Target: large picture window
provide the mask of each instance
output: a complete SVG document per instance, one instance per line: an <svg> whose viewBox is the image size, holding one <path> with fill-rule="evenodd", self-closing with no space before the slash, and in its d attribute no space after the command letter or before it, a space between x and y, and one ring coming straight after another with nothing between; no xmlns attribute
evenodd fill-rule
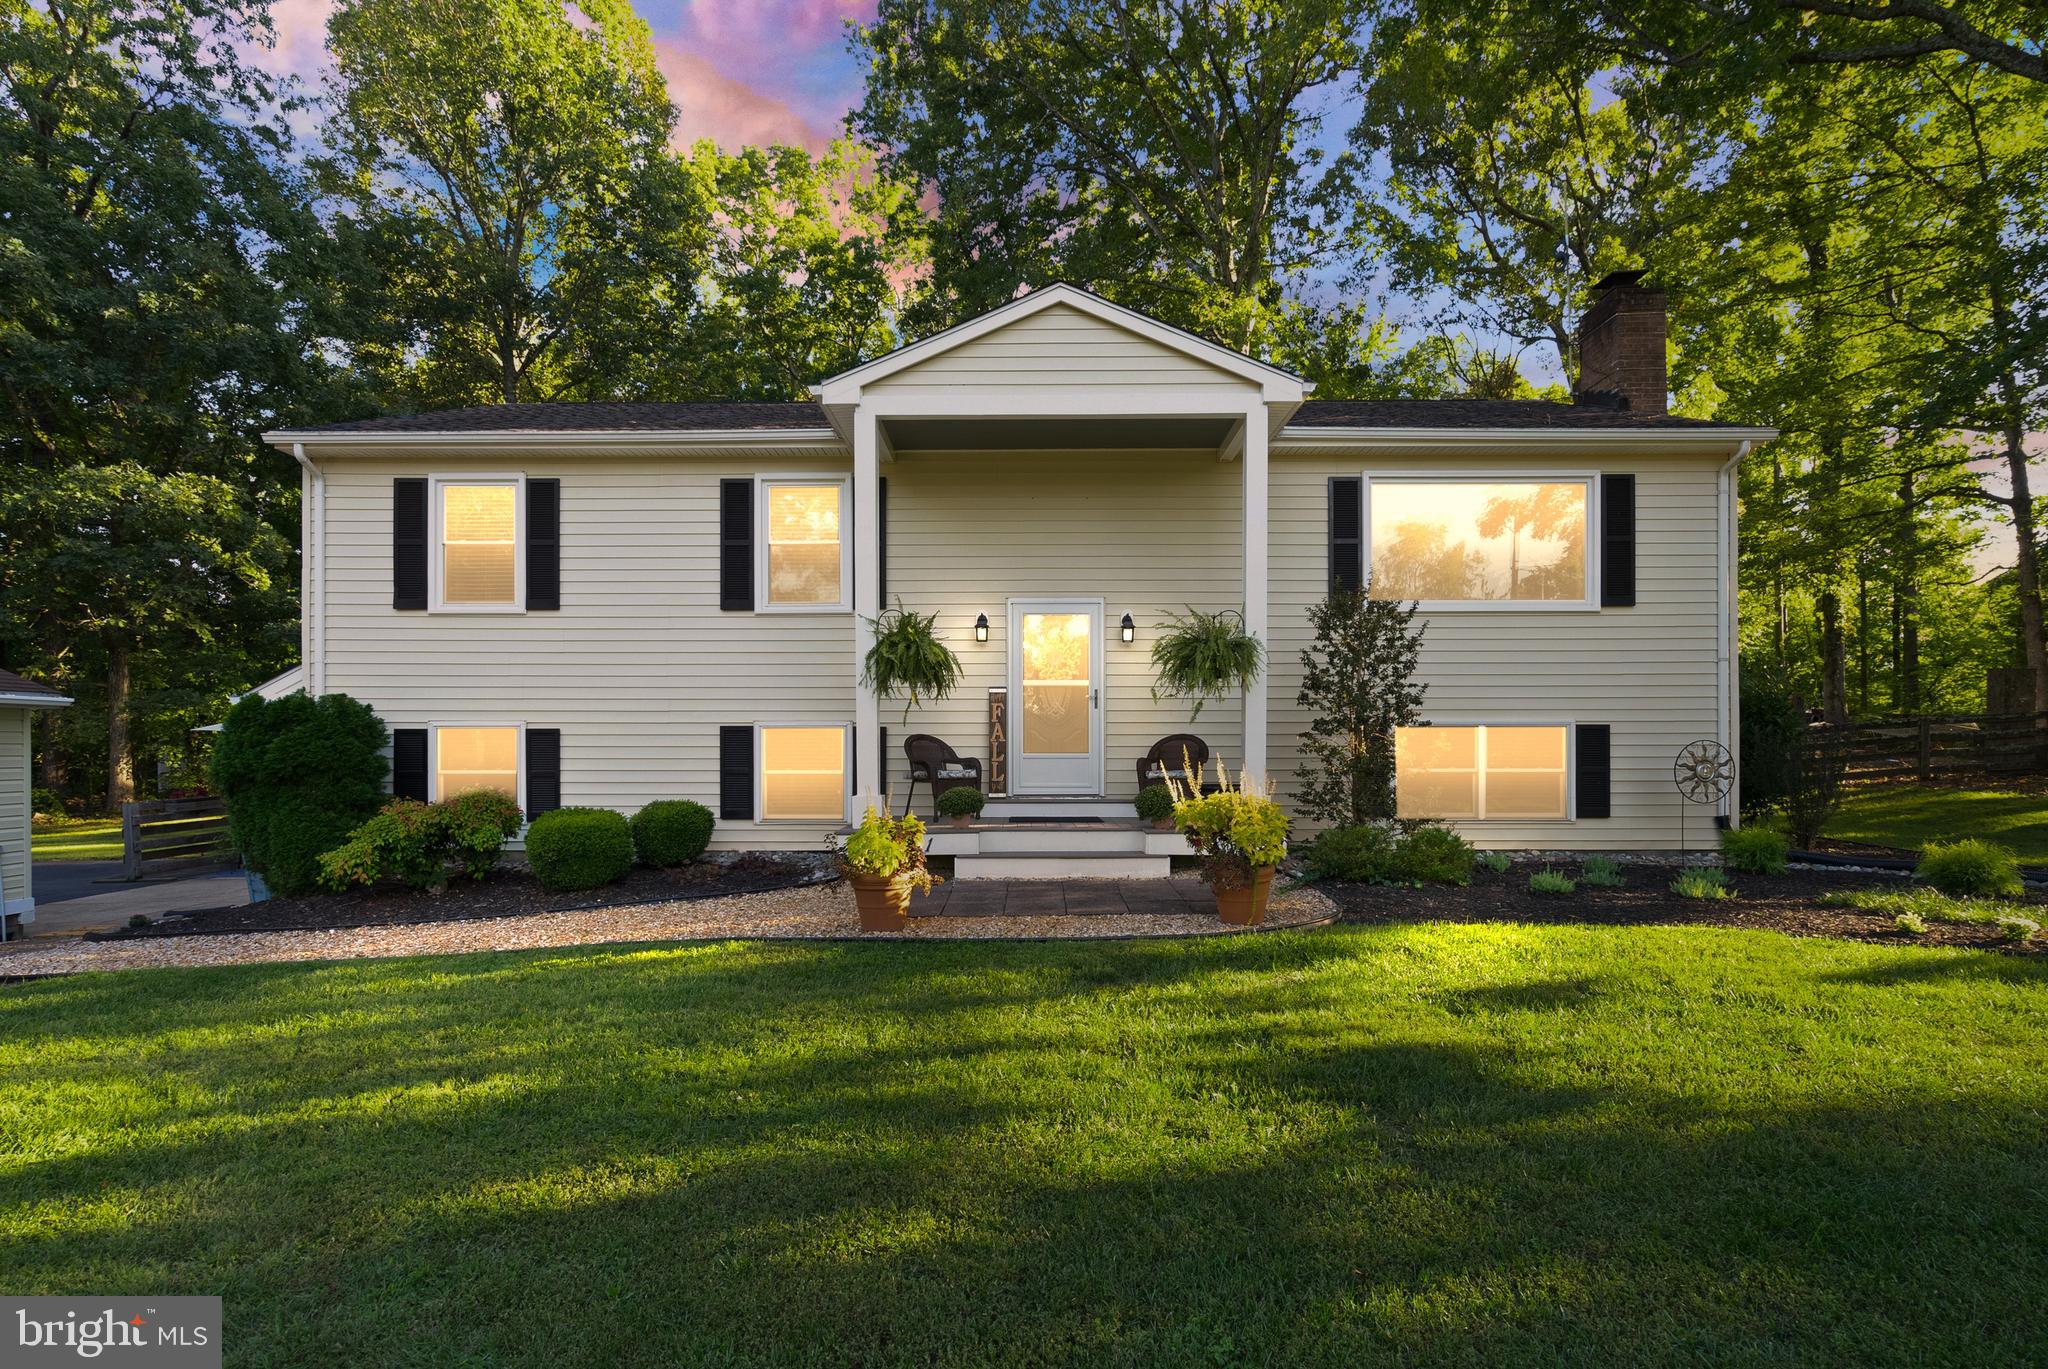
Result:
<svg viewBox="0 0 2048 1369"><path fill-rule="evenodd" d="M759 728L760 811L763 820L844 820L846 805L846 761L847 729L843 726L798 726L763 726Z"/></svg>
<svg viewBox="0 0 2048 1369"><path fill-rule="evenodd" d="M522 606L520 557L520 482L516 479L480 479L476 480L442 480L435 482L435 536L438 606L456 609L516 609Z"/></svg>
<svg viewBox="0 0 2048 1369"><path fill-rule="evenodd" d="M1579 607L1592 605L1588 530L1592 486L1589 478L1528 480L1382 478L1368 480L1371 598L1418 600L1427 605L1513 605L1529 607Z"/></svg>
<svg viewBox="0 0 2048 1369"><path fill-rule="evenodd" d="M1569 817L1568 756L1570 752L1569 726L1561 725L1403 727L1396 730L1396 791L1398 816L1405 819L1478 820L1494 819L1561 820Z"/></svg>
<svg viewBox="0 0 2048 1369"><path fill-rule="evenodd" d="M849 569L846 556L847 486L844 480L764 479L760 486L760 583L765 587L761 603L769 609L810 610L841 610L849 607Z"/></svg>
<svg viewBox="0 0 2048 1369"><path fill-rule="evenodd" d="M496 790L516 802L520 802L520 730L518 726L495 725L487 726L439 726L434 729L434 770L433 799L444 800L475 790Z"/></svg>

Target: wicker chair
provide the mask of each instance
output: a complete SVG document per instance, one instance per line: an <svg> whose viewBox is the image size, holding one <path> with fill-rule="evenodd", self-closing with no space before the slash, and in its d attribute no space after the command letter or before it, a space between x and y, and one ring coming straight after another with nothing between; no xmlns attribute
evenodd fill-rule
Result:
<svg viewBox="0 0 2048 1369"><path fill-rule="evenodd" d="M964 786L982 789L983 771L980 760L960 757L949 744L935 736L915 734L905 738L902 746L909 763L910 784L906 793L905 816L910 812L917 782L922 781L929 787L934 819L938 817L937 800L943 789Z"/></svg>
<svg viewBox="0 0 2048 1369"><path fill-rule="evenodd" d="M1167 775L1180 776L1186 768L1192 767L1200 775L1209 760L1210 751L1204 739L1191 734L1175 734L1159 739L1136 764L1139 788L1164 783Z"/></svg>

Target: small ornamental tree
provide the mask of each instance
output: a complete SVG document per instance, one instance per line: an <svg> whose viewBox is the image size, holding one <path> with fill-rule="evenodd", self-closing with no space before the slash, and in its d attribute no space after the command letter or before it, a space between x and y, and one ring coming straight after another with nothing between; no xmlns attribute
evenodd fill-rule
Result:
<svg viewBox="0 0 2048 1369"><path fill-rule="evenodd" d="M1313 721L1300 736L1298 809L1308 818L1339 824L1356 824L1395 817L1395 729L1422 723L1420 708L1427 686L1414 681L1424 629L1416 624L1417 603L1371 598L1363 589L1336 591L1308 611L1315 642L1302 652L1303 676L1296 703L1312 711Z"/></svg>
<svg viewBox="0 0 2048 1369"><path fill-rule="evenodd" d="M320 877L320 857L341 844L383 805L388 762L382 752L389 739L384 725L368 706L345 695L331 693L316 700L298 692L273 701L249 694L228 713L212 755L211 779L226 803L232 841L250 868L262 875L275 893L294 894L314 890Z"/></svg>

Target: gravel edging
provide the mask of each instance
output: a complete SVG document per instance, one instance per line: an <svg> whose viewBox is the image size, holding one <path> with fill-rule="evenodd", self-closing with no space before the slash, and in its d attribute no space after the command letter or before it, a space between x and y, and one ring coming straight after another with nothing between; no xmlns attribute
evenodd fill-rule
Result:
<svg viewBox="0 0 2048 1369"><path fill-rule="evenodd" d="M1275 896L1266 924L1250 929L1223 923L1212 914L1179 913L929 917L914 919L903 933L860 933L851 888L838 880L779 891L664 904L362 928L137 938L118 941L40 941L0 953L0 981L90 972L163 967L207 967L250 963L332 961L616 945L697 945L738 941L923 942L960 941L1149 940L1294 930L1326 924L1338 917L1335 904L1318 892L1297 891Z"/></svg>

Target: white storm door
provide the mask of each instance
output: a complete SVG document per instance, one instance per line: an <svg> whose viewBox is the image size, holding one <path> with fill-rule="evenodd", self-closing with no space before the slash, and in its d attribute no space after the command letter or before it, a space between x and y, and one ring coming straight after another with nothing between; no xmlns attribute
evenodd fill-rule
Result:
<svg viewBox="0 0 2048 1369"><path fill-rule="evenodd" d="M1103 601L1078 599L1016 599L1009 602L1009 697L1013 701L1009 792L1021 795L1095 795L1102 792L1103 716L1101 701Z"/></svg>

